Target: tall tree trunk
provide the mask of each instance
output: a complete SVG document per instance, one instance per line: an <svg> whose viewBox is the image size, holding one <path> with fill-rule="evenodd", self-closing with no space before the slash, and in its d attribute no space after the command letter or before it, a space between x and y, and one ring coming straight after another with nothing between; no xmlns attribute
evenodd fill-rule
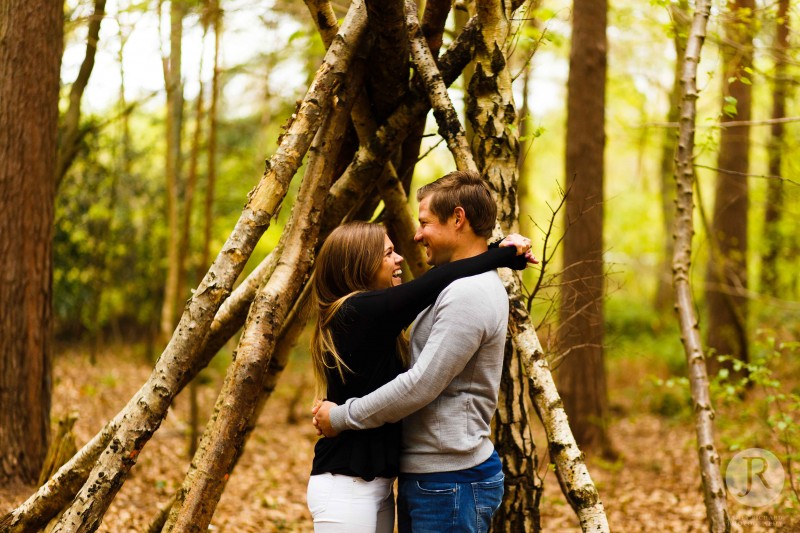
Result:
<svg viewBox="0 0 800 533"><path fill-rule="evenodd" d="M782 179L771 179L767 185L767 198L765 208L764 231L764 246L761 259L760 289L765 295L778 296L780 289L778 266L778 257L784 245L780 224L781 215L784 208L784 184ZM789 0L778 0L778 6L776 34L773 49L775 64L774 78L772 95L773 99L772 119L781 119L785 117L787 95L791 83L787 73L790 22L789 17ZM784 124L777 120L772 125L768 147L769 167L768 173L772 176L782 176L782 153L785 148L784 139Z"/></svg>
<svg viewBox="0 0 800 533"><path fill-rule="evenodd" d="M532 195L530 183L531 179L528 175L530 151L533 143L530 138L532 117L529 103L530 79L532 68L530 58L523 67L522 98L520 110L519 131L520 147L517 162L518 184L517 191L520 217L519 221L520 231L523 235L531 235L534 228L531 218L533 209L531 203Z"/></svg>
<svg viewBox="0 0 800 533"><path fill-rule="evenodd" d="M369 59L370 68L367 77L366 83L375 118L379 122L385 120L397 106L407 90L409 66L408 41L404 21L403 0L366 0L370 29L375 38L371 49Z"/></svg>
<svg viewBox="0 0 800 533"><path fill-rule="evenodd" d="M179 273L181 251L179 219L179 188L182 158L181 153L181 145L183 125L183 86L181 77L182 35L183 18L185 13L184 0L170 0L170 50L168 58L163 58L165 83L167 96L166 139L166 187L167 231L167 270L161 316L160 332L163 339L168 339L174 329L179 299L183 296L178 293Z"/></svg>
<svg viewBox="0 0 800 533"><path fill-rule="evenodd" d="M676 4L671 2L668 7L672 23L673 40L676 53L673 84L670 94L667 121L669 125L665 130L662 142L660 172L661 198L664 233L664 254L657 275L657 282L654 305L657 310L663 313L672 308L672 258L674 250L674 241L673 234L675 191L674 174L674 166L677 137L677 132L672 125L678 123L679 113L682 69L689 23L688 0L681 0Z"/></svg>
<svg viewBox="0 0 800 533"><path fill-rule="evenodd" d="M57 154L58 98L63 29L63 5L59 2L9 0L0 4L0 166L0 270L3 279L0 288L0 406L0 485L16 480L35 484L47 451L51 394L52 242L56 183L54 176Z"/></svg>
<svg viewBox="0 0 800 533"><path fill-rule="evenodd" d="M203 29L201 53L198 69L199 88L195 103L195 124L190 151L189 166L186 187L183 217L180 232L177 295L186 294L186 288L189 271L189 259L191 247L191 221L193 212L194 196L198 179L198 167L200 155L202 133L204 121L204 101L205 84L202 80L204 51L208 27L208 18L204 14L201 18ZM198 387L197 379L190 382L189 393L189 403L190 407L189 424L189 454L194 455L199 437L199 420Z"/></svg>
<svg viewBox="0 0 800 533"><path fill-rule="evenodd" d="M711 224L711 255L707 268L706 294L708 317L707 346L717 355L724 355L748 362L747 303L745 292L747 286L748 188L749 152L752 88L750 80L753 58L752 35L752 19L755 7L754 0L730 0L724 22L726 40L721 46L724 65L722 88L723 114L716 180L714 209ZM716 373L720 366L716 356L708 360L709 372ZM735 100L735 113L730 112L731 98ZM725 123L735 119L738 125L727 127ZM723 367L733 369L732 361L728 361Z"/></svg>
<svg viewBox="0 0 800 533"><path fill-rule="evenodd" d="M220 47L222 32L222 11L219 5L219 0L210 0L208 9L214 33L214 59L212 83L208 116L207 178L204 205L202 252L200 262L200 271L206 268L209 262L213 224L213 209L216 183L217 163L218 104L220 93Z"/></svg>
<svg viewBox="0 0 800 533"><path fill-rule="evenodd" d="M683 345L687 359L691 390L694 406L697 447L705 503L709 524L709 530L713 533L728 533L731 528L725 497L725 488L720 470L720 458L715 449L713 431L713 408L711 404L708 379L691 284L691 265L694 209L693 192L695 178L694 157L697 90L697 71L711 6L711 0L698 0L688 37L681 77L680 122L678 143L675 162L677 191L675 225L675 243L673 260L675 308L677 312Z"/></svg>
<svg viewBox="0 0 800 533"><path fill-rule="evenodd" d="M498 223L504 233L518 230L518 207L517 203L519 146L516 112L511 85L512 81L507 62L507 48L511 36L514 8L509 1L480 2L476 11L480 33L475 47L474 68L466 98L467 119L472 127L471 147L479 170L498 192ZM531 429L532 407L530 400L530 383L525 374L520 353L509 337L506 348L494 430L495 444L503 461L506 478L503 503L493 518L493 528L498 531L537 531L541 529L538 507L543 487L537 476L537 458Z"/></svg>
<svg viewBox="0 0 800 533"><path fill-rule="evenodd" d="M567 354L557 371L557 382L577 443L607 452L611 452L606 430L608 411L607 389L603 353L604 331L603 301L604 295L603 238L604 123L607 43L606 36L607 0L574 0L572 42L568 83L566 146L566 182L568 193L565 209L566 222L563 249L563 273L558 346Z"/></svg>

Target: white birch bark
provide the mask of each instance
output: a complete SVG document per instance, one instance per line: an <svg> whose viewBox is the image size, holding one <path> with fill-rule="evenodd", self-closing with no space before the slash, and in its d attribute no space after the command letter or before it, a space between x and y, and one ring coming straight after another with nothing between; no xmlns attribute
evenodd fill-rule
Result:
<svg viewBox="0 0 800 533"><path fill-rule="evenodd" d="M445 140L455 160L456 166L459 170L466 170L479 171L467 141L465 132L459 120L448 94L446 85L441 75L419 24L416 5L412 0L406 0L406 21L410 44L412 59L427 91L440 134Z"/></svg>

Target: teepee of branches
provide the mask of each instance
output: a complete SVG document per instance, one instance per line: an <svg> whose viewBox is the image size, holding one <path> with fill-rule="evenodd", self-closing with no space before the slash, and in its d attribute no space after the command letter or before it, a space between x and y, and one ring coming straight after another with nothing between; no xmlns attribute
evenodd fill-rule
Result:
<svg viewBox="0 0 800 533"><path fill-rule="evenodd" d="M417 131L431 109L458 168L478 170L498 190L498 234L515 228L519 146L507 54L514 30L514 14L523 1L485 0L441 56L438 49L451 0L428 0L420 23L414 1L353 0L340 27L328 0L305 0L328 50L258 183L249 194L241 216L182 313L176 328L146 381L125 407L25 502L0 520L0 532L36 531L52 520L52 532L94 532L149 440L159 428L173 399L241 328L237 349L214 409L180 491L152 530L205 532L236 463L287 362L289 352L305 323L308 281L316 249L330 231L344 221L369 214L382 199L386 224L417 275L423 270L421 256L412 239L414 223L407 201L407 169L394 166L418 157L398 153L410 132ZM497 423L504 464L510 470L500 528L507 531L538 530L538 487L530 461L534 451L525 399L529 397L546 433L558 480L584 531L609 531L604 508L571 432L539 340L532 326L516 276L505 274L504 281L511 301L510 340ZM278 245L234 291L234 286L257 243L277 213L289 187L305 158L306 164L298 195ZM475 134L470 146L446 89L471 62L474 70L468 97L472 99L468 116ZM367 78L380 102L366 95ZM376 59L393 66L389 69L376 68ZM408 80L409 56L415 74Z"/></svg>

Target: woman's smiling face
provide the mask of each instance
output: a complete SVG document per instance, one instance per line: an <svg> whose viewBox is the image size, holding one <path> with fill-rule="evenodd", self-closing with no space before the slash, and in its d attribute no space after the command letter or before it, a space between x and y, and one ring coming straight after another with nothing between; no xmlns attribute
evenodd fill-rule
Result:
<svg viewBox="0 0 800 533"><path fill-rule="evenodd" d="M384 253L382 262L376 274L372 284L374 289L381 289L399 285L402 281L401 277L402 271L399 265L403 262L403 257L396 253L392 242L386 234L384 242Z"/></svg>

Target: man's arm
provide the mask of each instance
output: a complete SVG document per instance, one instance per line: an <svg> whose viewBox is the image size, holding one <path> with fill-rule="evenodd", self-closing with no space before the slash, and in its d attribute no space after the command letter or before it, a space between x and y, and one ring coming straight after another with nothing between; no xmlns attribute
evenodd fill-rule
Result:
<svg viewBox="0 0 800 533"><path fill-rule="evenodd" d="M427 405L437 397L463 369L480 346L483 337L487 318L486 311L474 301L474 293L469 291L469 280L451 285L441 296L437 306L432 329L424 349L412 368L363 398L350 398L343 406L326 405L316 413L317 427L330 437L328 427L335 434L347 429L368 429L399 420Z"/></svg>

